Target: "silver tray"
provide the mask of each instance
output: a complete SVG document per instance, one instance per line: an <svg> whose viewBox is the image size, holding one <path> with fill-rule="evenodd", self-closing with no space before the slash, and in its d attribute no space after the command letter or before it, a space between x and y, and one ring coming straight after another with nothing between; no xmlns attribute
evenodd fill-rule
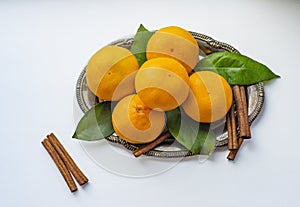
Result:
<svg viewBox="0 0 300 207"><path fill-rule="evenodd" d="M193 154L182 146L178 144L174 140L174 138L170 138L157 147L143 154L149 156L171 158L179 157L192 156ZM248 86L247 89L248 109L248 113L250 125L254 121L260 112L263 106L264 100L264 91L263 84L261 81L260 83ZM239 51L233 47L228 44L215 40L208 36L194 32L190 32L194 37L197 41L199 46L200 56L204 56L211 53L225 51L239 53ZM88 89L86 81L85 72L85 67L79 76L76 86L76 95L77 101L81 110L85 113L93 106L99 102L98 98ZM216 147L226 146L228 142L228 135L226 129L223 129L225 125L225 120L222 120L218 123L214 123L218 126L220 126L222 131L217 136ZM129 143L119 137L115 133L105 138L110 142L117 143L122 145L129 150L132 151L136 150L140 146ZM129 49L133 42L133 37L129 37L120 39L109 44L110 45L115 45L127 48Z"/></svg>

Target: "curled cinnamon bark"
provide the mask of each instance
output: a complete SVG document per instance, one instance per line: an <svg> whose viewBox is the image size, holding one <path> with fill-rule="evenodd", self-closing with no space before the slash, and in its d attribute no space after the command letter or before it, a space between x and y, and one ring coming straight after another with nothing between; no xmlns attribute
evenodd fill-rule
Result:
<svg viewBox="0 0 300 207"><path fill-rule="evenodd" d="M42 142L42 144L45 148L58 168L66 182L71 192L77 191L77 187L73 179L72 174L80 186L83 185L88 182L88 179L79 168L74 161L70 155L64 147L56 136L52 133L46 137Z"/></svg>
<svg viewBox="0 0 300 207"><path fill-rule="evenodd" d="M235 158L244 140L245 139L239 138L238 141L238 149L230 150L230 151L227 157L228 160L232 160L232 162Z"/></svg>
<svg viewBox="0 0 300 207"><path fill-rule="evenodd" d="M228 148L229 150L238 149L238 140L236 128L236 124L234 112L234 107L233 105L227 115L226 120L227 124L228 140Z"/></svg>
<svg viewBox="0 0 300 207"><path fill-rule="evenodd" d="M240 132L240 135L241 137L246 136L244 116L244 112L242 99L241 94L240 87L238 85L234 85L236 86L233 86L233 93L236 105L237 116L238 124Z"/></svg>
<svg viewBox="0 0 300 207"><path fill-rule="evenodd" d="M65 163L67 167L73 175L76 180L79 184L79 185L83 185L88 182L88 179L79 168L72 158L61 143L56 136L52 133L49 135L47 135L47 137L53 146L54 148L62 159L64 163Z"/></svg>
<svg viewBox="0 0 300 207"><path fill-rule="evenodd" d="M144 145L141 147L134 151L133 150L133 155L136 157L138 157L143 154L149 151L161 143L166 139L170 137L171 137L171 136L170 132L165 132L165 133L159 136L158 138L151 142L145 145Z"/></svg>
<svg viewBox="0 0 300 207"><path fill-rule="evenodd" d="M240 86L240 91L241 97L244 113L243 119L245 120L243 120L245 123L245 136L240 136L243 138L251 138L250 126L248 116L248 107L246 94L246 90L245 86Z"/></svg>
<svg viewBox="0 0 300 207"><path fill-rule="evenodd" d="M73 192L77 191L77 187L72 177L65 164L50 142L48 139L44 139L42 142L42 144L49 154L59 170L67 184L71 192Z"/></svg>

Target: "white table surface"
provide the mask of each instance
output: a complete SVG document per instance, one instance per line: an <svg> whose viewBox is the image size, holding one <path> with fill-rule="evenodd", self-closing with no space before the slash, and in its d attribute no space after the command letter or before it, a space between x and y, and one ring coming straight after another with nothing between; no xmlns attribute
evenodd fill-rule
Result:
<svg viewBox="0 0 300 207"><path fill-rule="evenodd" d="M49 206L222 206L299 206L300 181L299 128L299 82L300 26L300 1L162 1L152 0L150 1L92 1L88 3L84 1L0 1L0 24L1 108L1 140L0 161L1 171L0 206L5 207L28 206L32 207ZM71 138L76 126L76 117L75 84L78 76L92 54L106 44L125 35L133 34L141 22L149 29L157 29L165 26L176 25L211 36L218 40L231 44L244 54L265 64L283 77L265 84L265 104L262 112L252 127L253 139L244 144L234 162L226 161L227 151L223 150L214 153L210 159L202 163L195 159L182 161L168 169L151 176L130 177L125 174L121 176L98 165L90 158L79 143ZM68 189L57 169L40 143L43 137L50 132L56 133L75 160L90 179L90 183L73 194ZM144 166L142 161L148 159L140 158L133 165L122 166L130 170L140 166L148 170L157 167L154 161ZM99 148L105 150L109 144L104 141ZM121 159L117 162L121 166L125 164ZM123 149L125 155L129 153Z"/></svg>

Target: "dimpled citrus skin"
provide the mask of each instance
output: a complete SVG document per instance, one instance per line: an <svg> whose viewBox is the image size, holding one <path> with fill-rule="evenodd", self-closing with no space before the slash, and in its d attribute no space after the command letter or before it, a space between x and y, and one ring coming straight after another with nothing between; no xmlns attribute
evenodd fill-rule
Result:
<svg viewBox="0 0 300 207"><path fill-rule="evenodd" d="M184 102L188 95L189 91L189 80L188 75L184 67L177 61L171 58L157 58L149 60L144 63L139 70L136 75L135 81L135 85L136 91L141 100L149 107L153 109L158 110L166 111L171 110L177 107Z"/></svg>
<svg viewBox="0 0 300 207"><path fill-rule="evenodd" d="M88 88L99 98L103 100L110 100L114 101L119 100L124 97L134 92L134 80L136 72L139 67L138 63L134 55L127 49L121 47L115 46L106 46L95 53L91 58L88 63L86 70L86 77Z"/></svg>
<svg viewBox="0 0 300 207"><path fill-rule="evenodd" d="M148 60L160 57L170 57L175 59L179 61L186 69L189 74L197 63L199 59L199 49L198 44L196 40L189 32L182 28L175 26L170 26L168 27L162 28L155 32L151 37L148 42L146 50L146 55Z"/></svg>
<svg viewBox="0 0 300 207"><path fill-rule="evenodd" d="M197 72L191 75L189 79L190 85L190 92L188 97L182 106L187 115L196 121L201 122L210 123L218 120L224 117L230 108L232 104L232 89L228 83L223 77L216 73L208 71L200 71L202 72Z"/></svg>
<svg viewBox="0 0 300 207"><path fill-rule="evenodd" d="M126 141L134 144L138 144L147 143L152 141L158 137L164 129L166 120L164 112L158 111L153 110L145 105L136 94L134 94L125 97L119 101L113 110L112 117L112 121L114 129L117 135L124 139Z"/></svg>

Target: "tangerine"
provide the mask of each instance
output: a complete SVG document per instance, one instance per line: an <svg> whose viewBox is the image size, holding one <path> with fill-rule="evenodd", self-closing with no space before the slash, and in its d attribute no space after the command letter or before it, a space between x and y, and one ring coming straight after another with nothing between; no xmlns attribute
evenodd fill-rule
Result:
<svg viewBox="0 0 300 207"><path fill-rule="evenodd" d="M158 111L153 110L145 105L141 100L138 95L134 94L125 97L119 101L113 110L112 117L113 128L118 136L122 138L128 142L135 144L140 144L150 142L157 138L161 133L164 129L166 120L164 112Z"/></svg>
<svg viewBox="0 0 300 207"><path fill-rule="evenodd" d="M197 63L199 59L199 49L198 44L195 38L189 32L184 29L180 27L174 26L170 26L168 27L162 28L155 32L151 37L148 42L146 50L146 55L148 60L160 57L170 57L175 59L179 61L186 69L189 74Z"/></svg>
<svg viewBox="0 0 300 207"><path fill-rule="evenodd" d="M103 100L109 100L116 101L134 92L134 79L137 71L139 67L138 63L134 55L127 49L117 46L106 46L101 49L94 54L90 59L87 66L86 71L86 77L88 88L99 98Z"/></svg>
<svg viewBox="0 0 300 207"><path fill-rule="evenodd" d="M189 95L186 100L182 105L183 108L187 115L196 121L210 123L218 120L224 117L230 108L232 104L232 90L230 86L226 80L220 75L214 72L208 71L202 71L192 74L189 79L190 89Z"/></svg>
<svg viewBox="0 0 300 207"><path fill-rule="evenodd" d="M139 70L136 75L135 81L135 85L136 91L141 100L149 107L153 109L158 110L166 111L171 110L177 107L184 102L188 95L189 91L189 78L187 73L184 67L177 61L171 58L162 57L149 60L144 63Z"/></svg>

